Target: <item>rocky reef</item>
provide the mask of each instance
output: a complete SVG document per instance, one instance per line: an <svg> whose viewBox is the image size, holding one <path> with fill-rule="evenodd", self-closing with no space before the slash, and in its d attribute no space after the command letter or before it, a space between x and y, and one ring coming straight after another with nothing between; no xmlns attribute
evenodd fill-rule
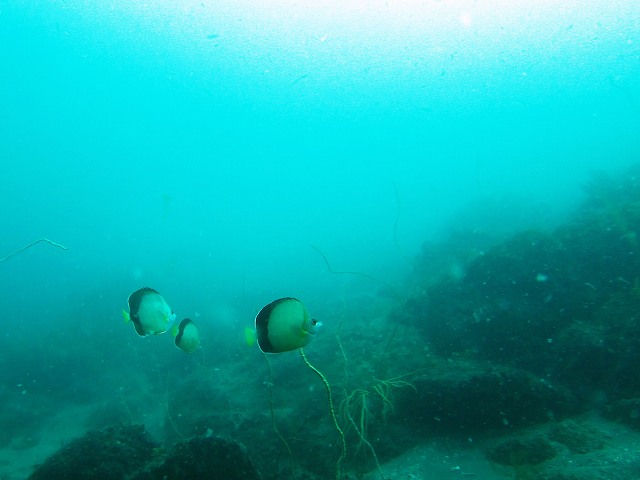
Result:
<svg viewBox="0 0 640 480"><path fill-rule="evenodd" d="M235 442L214 436L205 436L195 437L183 442L179 442L167 451L159 447L146 432L142 425L121 425L107 428L99 431L91 431L63 447L35 469L29 480L64 480L68 479L87 480L160 480L169 478L173 480L256 480L261 478L249 457L242 447Z"/></svg>
<svg viewBox="0 0 640 480"><path fill-rule="evenodd" d="M636 166L618 177L598 176L587 186L585 203L568 221L551 232L525 231L485 250L478 249L476 255L462 266L463 274L430 284L428 267L421 271L425 287L411 294L395 314L399 321L407 322L420 329L433 352L442 357L461 356L522 369L570 389L573 395L586 402L597 392L606 395L608 401L637 397L640 393L640 377L635 359L640 351L639 307L640 298L640 167ZM472 246L467 245L460 255L465 257Z"/></svg>

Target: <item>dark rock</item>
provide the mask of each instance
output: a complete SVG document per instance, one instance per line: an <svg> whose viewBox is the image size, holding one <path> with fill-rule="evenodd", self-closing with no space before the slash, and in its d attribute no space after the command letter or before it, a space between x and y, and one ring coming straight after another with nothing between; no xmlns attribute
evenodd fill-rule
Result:
<svg viewBox="0 0 640 480"><path fill-rule="evenodd" d="M582 299L577 298L574 281L567 277L566 254L559 242L550 235L536 232L524 232L493 248L467 265L464 277L457 281L439 283L426 290L423 295L408 299L404 307L414 316L416 325L423 328L434 352L446 356L457 353L474 352L483 358L540 372L540 359L552 358L553 353L549 348L549 340L571 321L571 312L582 311Z"/></svg>
<svg viewBox="0 0 640 480"><path fill-rule="evenodd" d="M508 431L514 428L546 422L550 419L564 416L576 410L575 399L567 390L524 371L512 368L492 366L470 362L441 361L433 366L428 373L414 378L411 382L417 391L406 391L397 396L397 416L406 418L412 427L430 433L465 434Z"/></svg>
<svg viewBox="0 0 640 480"><path fill-rule="evenodd" d="M259 480L260 476L248 455L239 444L222 438L202 436L178 443L164 456L159 455L162 451L150 438L141 425L123 425L105 429L101 431L92 431L62 448L34 470L29 480L187 480Z"/></svg>
<svg viewBox="0 0 640 480"><path fill-rule="evenodd" d="M38 466L30 476L28 480L116 480L128 478L130 474L143 466L152 458L156 445L150 438L141 425L124 425L109 428L99 431L92 431L66 445L46 460L44 464Z"/></svg>
<svg viewBox="0 0 640 480"><path fill-rule="evenodd" d="M217 437L201 436L176 444L172 449L158 465L154 465L135 475L131 480L162 480L166 479L177 480L257 480L261 478L248 455L238 443Z"/></svg>
<svg viewBox="0 0 640 480"><path fill-rule="evenodd" d="M454 276L439 275L433 282L429 268L431 257L418 261L416 275L425 277L414 292L393 315L394 320L415 325L422 330L432 352L447 357L457 355L486 360L527 370L543 377L563 382L577 396L589 401L593 390L603 391L613 399L640 397L640 365L636 360L640 351L640 318L637 314L640 302L640 165L636 165L618 178L598 177L588 185L586 201L566 223L551 232L524 231L473 256L459 256L458 274ZM456 247L458 240L454 238L440 250Z"/></svg>

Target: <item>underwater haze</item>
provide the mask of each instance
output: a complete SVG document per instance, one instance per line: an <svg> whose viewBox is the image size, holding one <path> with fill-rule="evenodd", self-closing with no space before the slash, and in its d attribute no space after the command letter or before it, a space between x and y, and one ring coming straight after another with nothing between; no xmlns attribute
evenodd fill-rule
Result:
<svg viewBox="0 0 640 480"><path fill-rule="evenodd" d="M50 251L43 245L2 269L16 269L2 295L9 311L25 289L62 294L71 286L136 285L150 283L201 298L236 295L245 290L303 294L321 280L326 265L309 244L317 245L341 269L380 273L418 251L423 240L436 236L455 212L484 198L517 195L525 203L543 203L550 217L574 202L590 171L624 164L638 157L640 114L639 6L634 1L550 2L435 1L431 2L182 1L118 2L51 1L46 3L4 0L0 4L0 78L3 235L0 244L4 253L45 235L69 247L69 252ZM42 270L55 277L55 285L33 274Z"/></svg>
<svg viewBox="0 0 640 480"><path fill-rule="evenodd" d="M118 369L166 368L176 362L182 368L197 361L157 338L139 339L121 317L130 293L146 285L159 290L179 317L191 316L200 328L206 366L222 365L232 357L242 363L242 328L251 325L260 308L278 297L299 297L323 323L324 335L339 330L334 314L342 303L364 313L366 304L397 298L424 247L459 230L478 231L497 239L528 228L552 229L583 200L583 188L597 172L617 172L640 160L640 2L632 0L545 1L433 0L218 0L48 0L0 0L0 192L1 206L0 269L3 328L0 342L6 362L0 379L3 395L68 395L92 397L91 389L119 389ZM58 244L40 242L12 255L42 237Z"/></svg>

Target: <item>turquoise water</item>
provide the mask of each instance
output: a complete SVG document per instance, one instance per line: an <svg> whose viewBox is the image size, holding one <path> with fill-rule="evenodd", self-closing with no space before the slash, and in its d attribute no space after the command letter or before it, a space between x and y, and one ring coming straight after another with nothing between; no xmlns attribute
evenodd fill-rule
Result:
<svg viewBox="0 0 640 480"><path fill-rule="evenodd" d="M384 296L365 276L332 276L320 250L335 271L358 271L401 289L424 242L444 239L451 230L476 228L495 235L555 225L583 199L582 187L595 171L615 172L640 159L640 3L633 1L351 1L164 1L0 0L0 259L43 237L67 247L67 251L43 241L0 263L0 302L6 327L2 347L10 366L0 382L8 396L34 390L47 399L59 381L73 391L85 379L102 375L118 389L117 370L108 362L121 357L139 366L191 365L178 350L164 356L170 342L142 343L122 322L120 312L131 292L145 285L159 289L179 316L192 316L200 324L208 363L217 358L211 344L237 359L235 345L261 306L281 296L297 296L322 317L329 333L337 331L329 316L351 298L351 309L362 310L371 296ZM78 360L92 354L102 367Z"/></svg>
<svg viewBox="0 0 640 480"><path fill-rule="evenodd" d="M391 231L397 213L396 190L403 206L397 234L406 253L415 252L455 211L485 195L519 194L529 201L544 201L555 211L574 200L589 171L637 161L640 118L639 51L640 10L636 2L441 2L278 2L103 2L57 1L43 3L4 1L0 4L2 175L6 232L1 244L4 251L46 233L79 245L90 239L100 251L120 245L124 252L144 243L151 252L191 250L214 257L231 271L240 256L247 259L246 268L269 275L259 264L265 256L284 261L293 254L309 256L308 242L334 249L334 255L373 268L368 259L396 253Z"/></svg>

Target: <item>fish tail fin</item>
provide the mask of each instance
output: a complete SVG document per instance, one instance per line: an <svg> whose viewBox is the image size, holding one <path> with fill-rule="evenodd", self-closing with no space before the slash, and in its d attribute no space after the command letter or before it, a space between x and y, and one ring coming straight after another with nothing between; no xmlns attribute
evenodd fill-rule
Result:
<svg viewBox="0 0 640 480"><path fill-rule="evenodd" d="M244 332L245 341L247 345L247 346L251 347L255 344L257 340L257 336L256 331L248 327L245 327Z"/></svg>
<svg viewBox="0 0 640 480"><path fill-rule="evenodd" d="M122 313L124 320L124 322L127 323L131 321L129 313L127 312L126 312L123 308Z"/></svg>

